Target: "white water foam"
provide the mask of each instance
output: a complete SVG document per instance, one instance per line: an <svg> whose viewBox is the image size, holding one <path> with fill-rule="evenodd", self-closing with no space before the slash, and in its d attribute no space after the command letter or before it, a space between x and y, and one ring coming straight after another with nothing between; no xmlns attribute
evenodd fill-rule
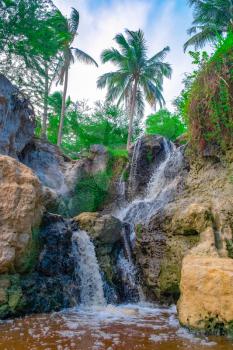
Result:
<svg viewBox="0 0 233 350"><path fill-rule="evenodd" d="M95 252L95 248L88 235L85 231L78 230L73 233L72 240L72 251L75 258L76 264L76 272L77 280L80 280L80 293L81 305L88 307L96 306L101 305L105 305L105 301L103 288L103 284L100 272L98 263Z"/></svg>

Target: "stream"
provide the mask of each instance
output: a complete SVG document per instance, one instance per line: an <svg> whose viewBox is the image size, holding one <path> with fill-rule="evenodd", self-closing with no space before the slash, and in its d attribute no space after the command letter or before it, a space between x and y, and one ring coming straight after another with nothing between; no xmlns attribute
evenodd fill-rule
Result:
<svg viewBox="0 0 233 350"><path fill-rule="evenodd" d="M194 335L184 328L181 328L177 319L176 310L175 306L167 308L146 304L129 305L115 306L109 305L105 307L81 308L66 310L48 315L37 315L0 323L0 350L7 350L113 350L205 350L228 350L232 349L232 342L224 337L210 337Z"/></svg>

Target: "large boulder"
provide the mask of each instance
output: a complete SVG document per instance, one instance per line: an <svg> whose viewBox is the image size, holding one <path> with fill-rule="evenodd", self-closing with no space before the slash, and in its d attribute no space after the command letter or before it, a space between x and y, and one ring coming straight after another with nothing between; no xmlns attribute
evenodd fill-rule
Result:
<svg viewBox="0 0 233 350"><path fill-rule="evenodd" d="M87 231L93 240L97 240L105 244L113 244L120 240L121 240L121 235L123 226L120 220L109 214L103 215L100 213L83 213L73 219L77 222L77 223L81 229Z"/></svg>
<svg viewBox="0 0 233 350"><path fill-rule="evenodd" d="M233 331L233 259L213 257L205 257L190 255L184 258L182 267L181 282L180 286L181 290L181 296L178 305L179 319L182 325L195 329L205 330L211 333L219 333L221 334L231 332Z"/></svg>
<svg viewBox="0 0 233 350"><path fill-rule="evenodd" d="M41 140L34 137L26 146L20 156L20 161L32 169L36 174L42 183L44 192L44 202L47 209L51 212L57 213L67 217L70 217L78 214L82 205L80 198L80 193L77 193L76 188L77 184L88 178L106 170L108 161L108 155L106 149L103 147L96 145L92 147L87 157L75 161L65 156L57 146Z"/></svg>
<svg viewBox="0 0 233 350"><path fill-rule="evenodd" d="M183 183L173 200L167 204L151 218L149 225L138 225L136 228L136 239L135 254L142 280L145 294L152 299L168 302L176 301L180 294L179 285L181 276L182 260L192 249L192 254L202 257L223 258L233 258L233 184L231 178L233 167L232 159L229 158L228 163L209 160L207 161L199 161L189 158L190 166L190 170L183 178Z"/></svg>
<svg viewBox="0 0 233 350"><path fill-rule="evenodd" d="M40 223L43 211L42 198L42 190L41 185L38 179L31 170L14 159L7 156L0 156L0 273L17 270L20 271L26 268L27 259L30 259L30 249L32 242L32 237Z"/></svg>
<svg viewBox="0 0 233 350"><path fill-rule="evenodd" d="M35 121L33 109L28 100L20 93L18 89L11 84L7 78L0 74L0 153L5 155L9 155L16 158L20 155L25 146L32 138L34 134Z"/></svg>

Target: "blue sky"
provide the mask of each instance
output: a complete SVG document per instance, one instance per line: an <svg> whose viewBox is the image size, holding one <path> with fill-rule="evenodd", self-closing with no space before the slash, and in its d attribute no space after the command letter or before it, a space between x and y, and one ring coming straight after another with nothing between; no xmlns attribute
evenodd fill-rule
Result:
<svg viewBox="0 0 233 350"><path fill-rule="evenodd" d="M182 84L183 74L191 70L191 61L188 55L183 53L183 44L187 38L186 32L192 21L192 13L185 0L54 0L54 2L61 10L64 14L68 15L71 7L77 8L80 13L80 24L79 35L76 40L76 45L91 55L99 62L101 51L105 48L111 47L114 43L112 40L116 33L123 32L125 28L135 30L140 28L144 30L148 45L149 54L151 55L168 45L170 46L171 50L166 60L173 65L173 75L171 80L166 80L164 86L164 95L167 102L167 107L171 109L173 99L178 95L182 88ZM97 90L96 85L96 81L98 76L107 71L115 68L110 65L105 65L98 68L83 65L77 63L71 69L70 76L69 93L74 100L87 99L92 103L97 100L104 98L106 92ZM150 113L149 108L146 113Z"/></svg>

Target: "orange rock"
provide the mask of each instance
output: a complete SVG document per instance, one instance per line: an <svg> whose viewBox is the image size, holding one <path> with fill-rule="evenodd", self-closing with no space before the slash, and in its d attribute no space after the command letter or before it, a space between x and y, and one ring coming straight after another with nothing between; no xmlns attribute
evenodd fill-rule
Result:
<svg viewBox="0 0 233 350"><path fill-rule="evenodd" d="M233 321L233 259L227 258L193 256L195 255L188 255L183 259L180 288L181 290L181 296L178 305L178 311L181 324L191 328L202 329L206 328L207 326L213 328L219 324L223 324L226 328L229 323Z"/></svg>
<svg viewBox="0 0 233 350"><path fill-rule="evenodd" d="M0 156L0 273L20 269L23 258L30 246L32 237L32 229L38 227L43 213L42 196L42 192L41 185L38 179L31 170L14 159L7 156Z"/></svg>

